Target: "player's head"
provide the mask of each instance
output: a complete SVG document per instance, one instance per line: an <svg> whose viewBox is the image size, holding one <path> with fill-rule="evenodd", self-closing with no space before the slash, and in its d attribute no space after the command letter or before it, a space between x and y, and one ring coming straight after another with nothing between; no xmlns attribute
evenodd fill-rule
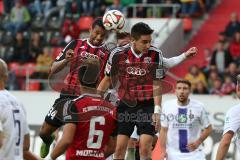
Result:
<svg viewBox="0 0 240 160"><path fill-rule="evenodd" d="M105 38L107 30L106 32L106 30L103 24L102 18L98 17L100 18L96 18L92 24L90 30L90 40L91 44L95 46L99 46L102 45L103 42Z"/></svg>
<svg viewBox="0 0 240 160"><path fill-rule="evenodd" d="M187 101L190 93L191 93L191 83L187 80L178 80L176 83L176 95L179 102L183 102L182 103Z"/></svg>
<svg viewBox="0 0 240 160"><path fill-rule="evenodd" d="M139 22L134 25L131 30L131 36L134 49L138 52L142 53L146 53L150 47L151 46L151 42L152 38L151 35L153 32L153 30L146 24L142 22Z"/></svg>
<svg viewBox="0 0 240 160"><path fill-rule="evenodd" d="M237 82L236 93L239 99L240 97L240 73L237 77Z"/></svg>
<svg viewBox="0 0 240 160"><path fill-rule="evenodd" d="M131 38L130 33L126 32L117 32L117 37L116 35L117 39L117 45L119 46L123 46L131 42Z"/></svg>
<svg viewBox="0 0 240 160"><path fill-rule="evenodd" d="M79 81L81 86L91 88L96 88L98 78L100 71L100 63L98 59L94 58L89 58L85 60L84 60L80 66L78 73L78 75Z"/></svg>
<svg viewBox="0 0 240 160"><path fill-rule="evenodd" d="M5 84L6 80L7 82L8 76L8 68L6 62L2 59L0 57L0 82Z"/></svg>

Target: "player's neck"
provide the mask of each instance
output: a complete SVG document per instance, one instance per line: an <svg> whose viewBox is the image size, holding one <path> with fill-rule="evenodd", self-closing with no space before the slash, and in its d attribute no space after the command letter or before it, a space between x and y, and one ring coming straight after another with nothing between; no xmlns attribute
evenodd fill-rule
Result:
<svg viewBox="0 0 240 160"><path fill-rule="evenodd" d="M184 101L179 101L178 99L178 105L183 106L185 106L189 104L190 100L188 99Z"/></svg>
<svg viewBox="0 0 240 160"><path fill-rule="evenodd" d="M133 44L132 49L134 52L135 53L138 55L142 54L141 53L139 50L138 51L134 45Z"/></svg>
<svg viewBox="0 0 240 160"><path fill-rule="evenodd" d="M81 94L87 94L85 93L92 94L97 94L97 90L94 88L84 87L80 87Z"/></svg>

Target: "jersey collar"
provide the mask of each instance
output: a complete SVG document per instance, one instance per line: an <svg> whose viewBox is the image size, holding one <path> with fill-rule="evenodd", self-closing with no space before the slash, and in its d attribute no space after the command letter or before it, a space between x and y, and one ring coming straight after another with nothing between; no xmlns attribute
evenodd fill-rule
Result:
<svg viewBox="0 0 240 160"><path fill-rule="evenodd" d="M87 43L90 47L95 48L100 48L104 46L104 42L103 44L99 46L95 46L91 44L89 38L87 39Z"/></svg>
<svg viewBox="0 0 240 160"><path fill-rule="evenodd" d="M143 53L137 54L134 50L132 46L131 49L131 50L133 54L136 58L142 58L140 57L144 54Z"/></svg>

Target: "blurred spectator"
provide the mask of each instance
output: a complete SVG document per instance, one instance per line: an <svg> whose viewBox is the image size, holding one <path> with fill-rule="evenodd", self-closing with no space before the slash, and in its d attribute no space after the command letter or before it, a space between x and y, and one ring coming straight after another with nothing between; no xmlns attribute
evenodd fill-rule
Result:
<svg viewBox="0 0 240 160"><path fill-rule="evenodd" d="M229 47L229 41L227 37L226 36L225 32L219 32L218 37L218 41L219 41L223 43L224 43L224 49L228 49ZM216 47L215 46L215 48L216 48Z"/></svg>
<svg viewBox="0 0 240 160"><path fill-rule="evenodd" d="M29 6L30 12L37 16L41 17L43 16L47 16L49 11L52 8L53 4L52 6L52 1L50 0L34 0L34 2Z"/></svg>
<svg viewBox="0 0 240 160"><path fill-rule="evenodd" d="M208 87L209 89L213 88L214 84L214 81L218 80L216 79L220 79L220 78L217 71L213 70L211 70L209 74L208 81Z"/></svg>
<svg viewBox="0 0 240 160"><path fill-rule="evenodd" d="M197 86L197 83L201 82L205 85L203 86L207 86L206 78L204 74L201 71L197 65L194 65L190 67L189 72L185 77L185 79L190 81L192 85L192 90L195 90Z"/></svg>
<svg viewBox="0 0 240 160"><path fill-rule="evenodd" d="M204 51L204 58L203 62L202 69L205 74L207 74L210 68L209 64L210 66L211 54L211 49L207 48L205 48Z"/></svg>
<svg viewBox="0 0 240 160"><path fill-rule="evenodd" d="M179 16L184 17L189 17L191 16L198 11L199 3L198 5L198 0L180 0L181 4L181 15Z"/></svg>
<svg viewBox="0 0 240 160"><path fill-rule="evenodd" d="M77 24L70 15L69 17L66 18L62 27L62 31L61 31L64 38L67 38L65 37L70 36L71 39L77 39L79 38L80 30Z"/></svg>
<svg viewBox="0 0 240 160"><path fill-rule="evenodd" d="M113 4L108 7L107 7L106 11L111 10L117 10L121 11L125 16L126 14L126 9L123 5L122 7L120 0L113 0Z"/></svg>
<svg viewBox="0 0 240 160"><path fill-rule="evenodd" d="M239 73L237 66L237 64L233 62L231 63L230 63L226 71L225 75L226 75L230 76L234 83L236 84L237 83L237 79L236 78Z"/></svg>
<svg viewBox="0 0 240 160"><path fill-rule="evenodd" d="M8 31L9 31L14 34L15 34L19 31L23 31L23 30L27 29L28 26L30 21L30 16L28 11L27 8L22 5L20 0L16 0L15 2L15 6L11 9L10 22L6 23L4 26L4 28Z"/></svg>
<svg viewBox="0 0 240 160"><path fill-rule="evenodd" d="M23 33L21 32L17 32L16 36L15 41L13 44L13 54L10 59L10 61L22 63L28 62L31 58L28 51L29 47L28 42L28 40L23 37Z"/></svg>
<svg viewBox="0 0 240 160"><path fill-rule="evenodd" d="M231 55L236 62L238 62L240 59L240 33L238 30L234 35L234 37L231 43L230 42L229 50Z"/></svg>
<svg viewBox="0 0 240 160"><path fill-rule="evenodd" d="M40 32L32 32L31 37L30 50L30 54L33 60L35 61L38 55L43 52L43 47L45 44L43 39L41 39L41 37Z"/></svg>
<svg viewBox="0 0 240 160"><path fill-rule="evenodd" d="M194 94L209 94L209 93L206 87L202 81L199 81L196 85L196 87L193 91Z"/></svg>
<svg viewBox="0 0 240 160"><path fill-rule="evenodd" d="M231 17L230 21L225 28L225 33L227 37L227 38L231 39L233 36L235 32L240 31L240 25L238 17L238 14L235 12L234 11L231 15Z"/></svg>
<svg viewBox="0 0 240 160"><path fill-rule="evenodd" d="M14 5L14 0L3 0L4 14L10 14L11 9Z"/></svg>
<svg viewBox="0 0 240 160"><path fill-rule="evenodd" d="M30 77L34 78L43 79L47 79L48 77L49 70L50 68L51 63L52 65L53 60L52 55L52 51L50 47L44 47L43 52L42 54L38 55L36 63L37 67L36 68L36 72Z"/></svg>
<svg viewBox="0 0 240 160"><path fill-rule="evenodd" d="M93 14L94 9L95 5L95 0L81 0L81 2L82 6L82 14L86 16L92 16ZM79 1L80 1L80 0L77 0Z"/></svg>
<svg viewBox="0 0 240 160"><path fill-rule="evenodd" d="M173 8L171 7L165 7L161 8L161 16L164 17L171 17L173 12ZM168 4L172 4L175 2L172 0L164 0L163 3Z"/></svg>
<svg viewBox="0 0 240 160"><path fill-rule="evenodd" d="M229 76L225 76L224 78L224 82L221 89L222 93L226 95L230 95L236 92L235 91L236 86L234 82L233 84L232 78Z"/></svg>
<svg viewBox="0 0 240 160"><path fill-rule="evenodd" d="M213 83L213 88L211 88L210 93L210 94L214 94L222 96L223 94L221 90L221 88L222 84L221 79L216 79Z"/></svg>
<svg viewBox="0 0 240 160"><path fill-rule="evenodd" d="M222 42L218 42L217 45L217 49L215 50L214 51L211 58L210 64L212 69L217 69L218 72L223 73L230 63L234 61L233 60L230 54L227 50L224 49L224 43Z"/></svg>

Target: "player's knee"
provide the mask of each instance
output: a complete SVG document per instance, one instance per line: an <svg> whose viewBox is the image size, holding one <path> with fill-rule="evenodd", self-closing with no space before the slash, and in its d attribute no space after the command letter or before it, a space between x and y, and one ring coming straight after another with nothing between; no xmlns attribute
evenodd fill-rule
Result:
<svg viewBox="0 0 240 160"><path fill-rule="evenodd" d="M125 157L126 149L124 146L117 146L115 152L115 154L114 154L116 158L124 158Z"/></svg>
<svg viewBox="0 0 240 160"><path fill-rule="evenodd" d="M143 157L149 157L151 154L151 147L152 149L151 145L141 145L140 150L140 156Z"/></svg>

